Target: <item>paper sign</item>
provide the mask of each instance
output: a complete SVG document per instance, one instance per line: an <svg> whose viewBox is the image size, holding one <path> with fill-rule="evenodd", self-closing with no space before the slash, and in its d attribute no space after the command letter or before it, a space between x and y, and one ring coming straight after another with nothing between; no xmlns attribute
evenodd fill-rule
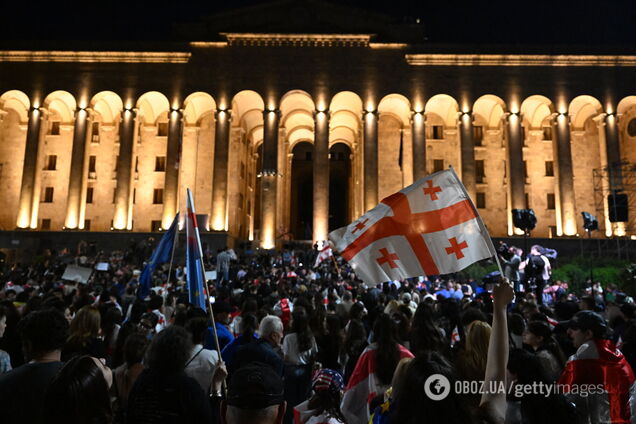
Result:
<svg viewBox="0 0 636 424"><path fill-rule="evenodd" d="M100 271L108 271L109 267L109 263L107 262L100 262L95 265L95 270Z"/></svg>
<svg viewBox="0 0 636 424"><path fill-rule="evenodd" d="M86 284L91 275L93 271L91 268L82 267L73 265L67 265L63 275L62 274L62 279L65 280L73 281Z"/></svg>
<svg viewBox="0 0 636 424"><path fill-rule="evenodd" d="M215 281L217 277L217 271L215 270L211 271L206 271L205 274L206 281L211 281L209 280Z"/></svg>

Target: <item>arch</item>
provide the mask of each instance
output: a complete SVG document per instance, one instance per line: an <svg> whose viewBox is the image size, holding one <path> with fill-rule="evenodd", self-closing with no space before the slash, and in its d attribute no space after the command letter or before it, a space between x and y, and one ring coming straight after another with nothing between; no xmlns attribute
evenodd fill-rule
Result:
<svg viewBox="0 0 636 424"><path fill-rule="evenodd" d="M18 90L11 90L6 92L0 96L0 110L12 110L18 114L21 123L26 123L28 120L28 113L30 106L30 102L28 96L24 93Z"/></svg>
<svg viewBox="0 0 636 424"><path fill-rule="evenodd" d="M296 143L301 142L307 142L313 145L314 137L313 127L296 127L288 133L289 151L292 151Z"/></svg>
<svg viewBox="0 0 636 424"><path fill-rule="evenodd" d="M236 94L233 98L231 103L232 105L232 109L236 118L236 122L240 122L248 111L257 110L263 112L264 108L264 102L261 96L253 90L245 90ZM261 122L262 120L262 113L261 114Z"/></svg>
<svg viewBox="0 0 636 424"><path fill-rule="evenodd" d="M90 102L90 107L100 116L102 123L113 124L118 120L120 114L123 109L123 102L119 95L111 91L102 91L93 96Z"/></svg>
<svg viewBox="0 0 636 424"><path fill-rule="evenodd" d="M528 129L540 129L545 119L555 112L553 103L547 97L539 95L532 95L524 100L521 105L520 111Z"/></svg>
<svg viewBox="0 0 636 424"><path fill-rule="evenodd" d="M330 146L334 145L340 142L347 144L351 150L353 150L353 146L356 138L356 134L355 130L349 127L345 126L339 126L331 129L330 134L330 141L329 139Z"/></svg>
<svg viewBox="0 0 636 424"><path fill-rule="evenodd" d="M455 127L457 124L457 119L459 112L459 107L457 101L451 96L444 94L439 94L432 97L426 102L425 109L425 114L435 114L441 119L446 127Z"/></svg>
<svg viewBox="0 0 636 424"><path fill-rule="evenodd" d="M281 97L280 104L280 109L283 117L296 110L304 110L312 112L317 109L311 96L306 92L302 90L293 90L288 92Z"/></svg>
<svg viewBox="0 0 636 424"><path fill-rule="evenodd" d="M360 129L361 123L360 117L349 110L340 110L331 114L330 121L330 126L332 129L337 127L344 126L349 128L356 133Z"/></svg>
<svg viewBox="0 0 636 424"><path fill-rule="evenodd" d="M350 91L345 91L335 94L330 103L329 109L332 114L341 110L346 110L350 111L358 116L362 115L363 106L361 98L356 94Z"/></svg>
<svg viewBox="0 0 636 424"><path fill-rule="evenodd" d="M581 95L572 100L567 111L570 115L572 130L585 130L585 124L589 118L597 115L602 112L602 107L600 102L594 97L587 95Z"/></svg>
<svg viewBox="0 0 636 424"><path fill-rule="evenodd" d="M214 99L210 94L203 92L195 92L186 97L184 104L184 120L186 125L196 125L205 114L216 110L216 103Z"/></svg>
<svg viewBox="0 0 636 424"><path fill-rule="evenodd" d="M620 115L625 113L630 109L635 106L636 106L636 96L628 96L624 98L618 103L617 109L617 113Z"/></svg>
<svg viewBox="0 0 636 424"><path fill-rule="evenodd" d="M506 108L505 102L497 96L488 94L477 99L473 105L473 113L477 122L484 123L486 127L492 129L497 128L501 125L503 116L505 112Z"/></svg>
<svg viewBox="0 0 636 424"><path fill-rule="evenodd" d="M139 117L142 123L154 125L161 114L169 112L170 104L165 95L156 91L152 91L144 94L138 99L136 106L139 112Z"/></svg>
<svg viewBox="0 0 636 424"><path fill-rule="evenodd" d="M378 106L378 112L381 114L386 113L393 115L401 122L403 127L408 127L410 122L411 108L409 100L401 94L390 94L382 98Z"/></svg>
<svg viewBox="0 0 636 424"><path fill-rule="evenodd" d="M281 127L285 127L289 132L298 126L310 126L312 129L314 126L314 118L312 112L308 110L304 109L296 109L286 114L284 114L280 124Z"/></svg>
<svg viewBox="0 0 636 424"><path fill-rule="evenodd" d="M74 119L74 114L77 107L75 98L69 93L63 90L59 90L51 93L46 97L43 103L44 107L52 113L56 113L63 124L71 124Z"/></svg>

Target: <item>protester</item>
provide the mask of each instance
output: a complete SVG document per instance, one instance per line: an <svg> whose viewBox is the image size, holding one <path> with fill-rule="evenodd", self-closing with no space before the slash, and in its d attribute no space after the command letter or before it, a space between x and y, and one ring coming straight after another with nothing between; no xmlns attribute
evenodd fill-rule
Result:
<svg viewBox="0 0 636 424"><path fill-rule="evenodd" d="M144 368L142 361L149 343L146 337L143 334L137 333L129 336L126 340L124 346L124 353L125 363L113 371L114 382L117 398L117 407L116 414L119 422L125 421L125 413L127 408L128 398L134 384Z"/></svg>
<svg viewBox="0 0 636 424"><path fill-rule="evenodd" d="M557 342L552 335L552 331L548 323L540 321L530 321L523 334L523 342L531 348L541 362L546 375L549 381L553 382L557 380L561 373L565 365L565 357Z"/></svg>
<svg viewBox="0 0 636 424"><path fill-rule="evenodd" d="M212 381L221 357L218 352L214 350L204 349L203 344L204 339L207 329L207 319L202 317L196 317L189 320L186 324L186 329L190 334L194 345L192 349L190 358L188 360L185 367L185 373L196 380L206 394L210 394L212 387Z"/></svg>
<svg viewBox="0 0 636 424"><path fill-rule="evenodd" d="M56 424L83 424L87 423L104 424L111 424L113 416L109 394L109 390L113 382L113 376L111 370L103 364L101 359L84 355L86 356L75 356L66 363L47 388L43 409L43 414L47 423Z"/></svg>
<svg viewBox="0 0 636 424"><path fill-rule="evenodd" d="M74 317L70 325L70 335L62 351L62 360L66 361L75 356L88 355L100 358L106 358L106 348L101 336L101 317L98 307L88 305L81 308Z"/></svg>
<svg viewBox="0 0 636 424"><path fill-rule="evenodd" d="M42 407L47 387L64 364L61 361L61 350L68 336L69 327L66 319L60 312L54 309L31 312L21 320L18 327L27 363L7 373L0 376L0 411L3 423L11 424L40 423L43 417Z"/></svg>
<svg viewBox="0 0 636 424"><path fill-rule="evenodd" d="M344 384L341 374L337 371L323 368L316 371L312 378L312 396L306 401L298 405L294 411L294 424L344 424L346 421L340 410L340 406Z"/></svg>
<svg viewBox="0 0 636 424"><path fill-rule="evenodd" d="M0 349L0 375L4 374L12 370L10 356L6 351ZM2 339L6 329L7 313L4 307L0 306L0 339Z"/></svg>
<svg viewBox="0 0 636 424"><path fill-rule="evenodd" d="M283 325L281 319L276 316L268 315L262 319L259 328L259 339L244 345L238 348L234 357L233 365L229 372L233 373L240 368L253 362L258 362L266 364L270 366L282 377L284 373L284 365L283 360L280 354L281 345L284 335Z"/></svg>

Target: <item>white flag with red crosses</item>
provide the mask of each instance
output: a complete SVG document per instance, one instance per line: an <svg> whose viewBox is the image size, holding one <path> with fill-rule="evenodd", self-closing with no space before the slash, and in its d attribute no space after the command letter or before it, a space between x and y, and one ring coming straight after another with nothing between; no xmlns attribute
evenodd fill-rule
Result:
<svg viewBox="0 0 636 424"><path fill-rule="evenodd" d="M329 238L338 252L350 263L358 277L368 284L375 284L388 281L419 276L447 274L459 271L475 262L494 256L496 252L489 235L462 183L452 168L428 176L384 199L377 206L349 225L331 232Z"/></svg>

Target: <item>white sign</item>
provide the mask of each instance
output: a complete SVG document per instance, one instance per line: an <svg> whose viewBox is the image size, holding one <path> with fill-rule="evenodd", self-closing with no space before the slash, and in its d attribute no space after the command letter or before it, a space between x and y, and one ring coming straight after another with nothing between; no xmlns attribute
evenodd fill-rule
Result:
<svg viewBox="0 0 636 424"><path fill-rule="evenodd" d="M67 265L63 275L62 274L62 279L65 280L73 281L86 284L91 275L93 271L91 268L83 267L72 265Z"/></svg>
<svg viewBox="0 0 636 424"><path fill-rule="evenodd" d="M109 263L107 262L100 262L95 265L95 270L100 271L108 271L109 267Z"/></svg>
<svg viewBox="0 0 636 424"><path fill-rule="evenodd" d="M215 270L211 270L213 271L206 271L205 274L206 281L211 281L209 280L215 281L217 277L217 271Z"/></svg>

